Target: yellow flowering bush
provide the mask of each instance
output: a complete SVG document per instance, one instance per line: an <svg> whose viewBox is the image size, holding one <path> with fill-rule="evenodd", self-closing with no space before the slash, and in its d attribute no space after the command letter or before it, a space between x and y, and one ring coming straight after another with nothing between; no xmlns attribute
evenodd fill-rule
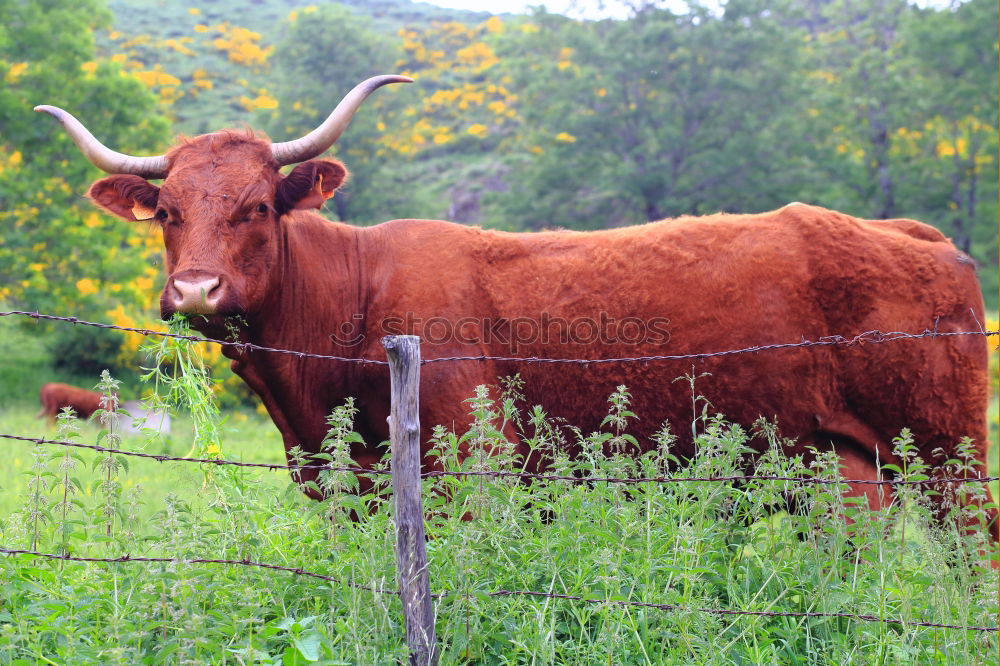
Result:
<svg viewBox="0 0 1000 666"><path fill-rule="evenodd" d="M509 122L517 117L517 98L504 87L505 77L490 77L500 61L489 40L504 33L503 19L492 17L480 25L468 26L454 21L434 22L426 29L405 28L398 31L403 55L395 64L400 71L415 77L420 88L427 91L418 103L401 111L404 122L397 122L379 137L380 155L389 152L405 155L413 155L461 140L481 141L501 138L510 132ZM412 123L405 123L406 118L413 118Z"/></svg>

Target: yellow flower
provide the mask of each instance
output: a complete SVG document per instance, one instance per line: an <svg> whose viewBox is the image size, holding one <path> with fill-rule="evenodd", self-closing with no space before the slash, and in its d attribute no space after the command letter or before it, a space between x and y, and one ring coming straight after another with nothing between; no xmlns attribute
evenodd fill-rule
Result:
<svg viewBox="0 0 1000 666"><path fill-rule="evenodd" d="M158 72L151 70L144 71L137 71L132 74L147 87L153 87L156 83L158 76Z"/></svg>
<svg viewBox="0 0 1000 666"><path fill-rule="evenodd" d="M246 96L241 96L240 100L244 107L251 111L258 109L274 109L278 108L279 103L277 99L271 96L265 91L261 90L256 98L251 99Z"/></svg>
<svg viewBox="0 0 1000 666"><path fill-rule="evenodd" d="M967 146L965 138L959 138L953 143L946 141L940 141L936 147L937 156L944 157L953 156L957 154L960 156L965 156Z"/></svg>
<svg viewBox="0 0 1000 666"><path fill-rule="evenodd" d="M20 151L16 150L12 153L11 153L7 161L7 165L11 167L15 167L21 164L22 160L22 155Z"/></svg>
<svg viewBox="0 0 1000 666"><path fill-rule="evenodd" d="M193 28L195 32L202 33L208 32L209 30L208 26L207 26L203 24L196 24Z"/></svg>
<svg viewBox="0 0 1000 666"><path fill-rule="evenodd" d="M572 143L577 141L576 137L566 132L561 132L554 137L558 141L568 143Z"/></svg>
<svg viewBox="0 0 1000 666"><path fill-rule="evenodd" d="M95 282L89 278L84 278L77 281L76 284L77 290L83 295L89 295L98 293L99 290Z"/></svg>
<svg viewBox="0 0 1000 666"><path fill-rule="evenodd" d="M46 268L46 264L42 263L32 263L28 265L30 269L35 272L41 272Z"/></svg>
<svg viewBox="0 0 1000 666"><path fill-rule="evenodd" d="M89 61L81 64L81 69L88 74L92 74L96 71L97 67L97 63L93 61Z"/></svg>
<svg viewBox="0 0 1000 666"><path fill-rule="evenodd" d="M469 134L481 139L486 137L488 133L488 127L482 124L477 123L470 126L467 131Z"/></svg>
<svg viewBox="0 0 1000 666"><path fill-rule="evenodd" d="M201 14L201 10L197 8L188 8L188 13L192 15L199 15Z"/></svg>
<svg viewBox="0 0 1000 666"><path fill-rule="evenodd" d="M94 228L100 226L101 222L99 215L95 212L91 212L84 218L83 222L86 227L90 228Z"/></svg>
<svg viewBox="0 0 1000 666"><path fill-rule="evenodd" d="M18 63L13 63L10 67L5 77L6 82L13 83L17 81L28 67L28 62L20 62Z"/></svg>

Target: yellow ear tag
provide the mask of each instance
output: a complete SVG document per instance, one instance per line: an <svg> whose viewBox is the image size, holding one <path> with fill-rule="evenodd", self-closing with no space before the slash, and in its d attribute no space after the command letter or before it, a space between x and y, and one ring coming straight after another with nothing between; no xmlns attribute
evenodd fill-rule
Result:
<svg viewBox="0 0 1000 666"><path fill-rule="evenodd" d="M324 174L320 173L316 184L314 188L314 192L318 195L324 200L331 198L334 194L334 190L330 190L329 192L325 192L322 187L323 179L323 175Z"/></svg>
<svg viewBox="0 0 1000 666"><path fill-rule="evenodd" d="M155 215L155 210L145 206L138 201L138 200L133 199L134 205L131 210L134 217L137 221L142 221L152 219Z"/></svg>

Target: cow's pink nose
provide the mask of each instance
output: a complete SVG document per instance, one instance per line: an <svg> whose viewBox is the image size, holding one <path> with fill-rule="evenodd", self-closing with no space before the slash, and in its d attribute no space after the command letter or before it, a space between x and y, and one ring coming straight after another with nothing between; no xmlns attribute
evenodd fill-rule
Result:
<svg viewBox="0 0 1000 666"><path fill-rule="evenodd" d="M187 280L173 279L170 291L170 300L176 312L195 314L215 314L226 290L221 286L219 277L205 277L200 279L193 279Z"/></svg>

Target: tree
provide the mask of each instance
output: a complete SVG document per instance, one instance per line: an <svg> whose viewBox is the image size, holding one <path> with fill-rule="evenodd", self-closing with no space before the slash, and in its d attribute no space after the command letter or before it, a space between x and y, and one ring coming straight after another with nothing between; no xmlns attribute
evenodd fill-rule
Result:
<svg viewBox="0 0 1000 666"><path fill-rule="evenodd" d="M904 0L878 0L863 3L856 0L815 0L811 3L826 31L813 30L811 53L814 57L812 108L820 110L814 124L824 128L817 134L835 143L835 154L829 154L829 142L819 144L825 153L818 162L831 176L831 182L847 183L865 210L857 213L877 218L895 217L900 213L897 198L899 174L891 156L893 140L898 129L908 123L913 89L907 84L915 74L916 63L901 52L900 27L912 9ZM856 210L859 206L846 201L843 207Z"/></svg>
<svg viewBox="0 0 1000 666"><path fill-rule="evenodd" d="M272 60L272 88L278 101L278 109L261 116L262 124L274 140L285 140L301 136L318 125L354 85L372 76L389 72L396 55L392 40L373 32L370 20L341 5L326 5L294 13L287 23L284 38L277 44ZM348 166L352 176L347 186L335 194L333 202L336 217L341 220L371 220L380 208L378 199L388 193L379 187L381 164L374 154L387 98L393 97L391 86L367 101L334 147L334 152Z"/></svg>
<svg viewBox="0 0 1000 666"><path fill-rule="evenodd" d="M74 314L99 315L121 303L148 305L160 244L144 228L122 224L97 214L80 196L98 175L59 126L48 117L31 111L35 105L44 103L62 106L84 120L95 135L121 151L141 153L162 148L168 125L156 111L155 100L139 81L123 75L117 63L95 62L91 30L108 25L110 17L101 3L92 0L71 4L36 0L0 0L0 75L6 83L0 89L0 209L0 299L28 309L50 310L74 303ZM118 253L131 246L141 249Z"/></svg>
<svg viewBox="0 0 1000 666"><path fill-rule="evenodd" d="M806 47L811 84L808 104L813 125L801 143L804 163L824 177L812 191L828 205L862 217L912 217L933 224L949 235L957 247L979 260L987 302L995 302L996 267L997 33L997 6L990 0L972 0L943 9L919 9L900 0L860 3L855 0L811 0L810 38Z"/></svg>
<svg viewBox="0 0 1000 666"><path fill-rule="evenodd" d="M263 119L271 135L282 138L300 134L313 128L354 84L374 74L390 72L411 75L416 83L390 88L368 100L334 149L353 174L348 186L333 199L337 218L364 223L399 217L440 217L469 222L479 221L481 190L499 186L500 159L492 154L510 134L516 115L516 99L497 74L499 61L490 44L491 38L503 31L503 22L495 17L475 26L452 21L439 21L401 28L391 37L374 32L371 21L341 6L327 5L305 14L305 9L288 22L286 37L277 46L273 59L274 88L281 107ZM324 85L315 84L316 71L324 71Z"/></svg>
<svg viewBox="0 0 1000 666"><path fill-rule="evenodd" d="M91 182L103 174L91 166L57 123L47 116L33 112L33 106L44 103L64 107L85 122L97 137L119 150L140 154L162 150L169 125L157 111L155 97L135 78L124 75L118 64L95 60L91 30L108 25L110 17L101 2L62 3L40 0L0 0L0 126L0 302L9 307L132 324L155 305L154 282L160 271L161 244L156 232L99 214L82 196ZM113 368L121 349L130 356L139 343L112 337L113 345L101 351L89 344L77 344L78 353ZM69 329L62 337L79 333L79 329Z"/></svg>
<svg viewBox="0 0 1000 666"><path fill-rule="evenodd" d="M906 52L920 62L920 77L913 82L920 90L919 101L922 122L900 132L901 138L910 140L906 153L908 168L913 170L913 186L906 191L908 205L922 213L937 216L935 223L951 235L959 249L969 252L976 246L975 255L996 266L997 140L998 19L997 4L991 0L971 0L950 9L921 11L904 28Z"/></svg>
<svg viewBox="0 0 1000 666"><path fill-rule="evenodd" d="M538 30L523 30L500 48L502 61L509 62L515 88L522 96L526 139L522 161L511 170L512 188L502 207L526 227L562 226L595 229L683 214L735 210L763 210L787 201L788 166L782 120L796 109L796 41L775 19L768 5L750 0L731 0L719 16L697 6L683 16L647 5L628 21L577 22L542 13L534 17Z"/></svg>

